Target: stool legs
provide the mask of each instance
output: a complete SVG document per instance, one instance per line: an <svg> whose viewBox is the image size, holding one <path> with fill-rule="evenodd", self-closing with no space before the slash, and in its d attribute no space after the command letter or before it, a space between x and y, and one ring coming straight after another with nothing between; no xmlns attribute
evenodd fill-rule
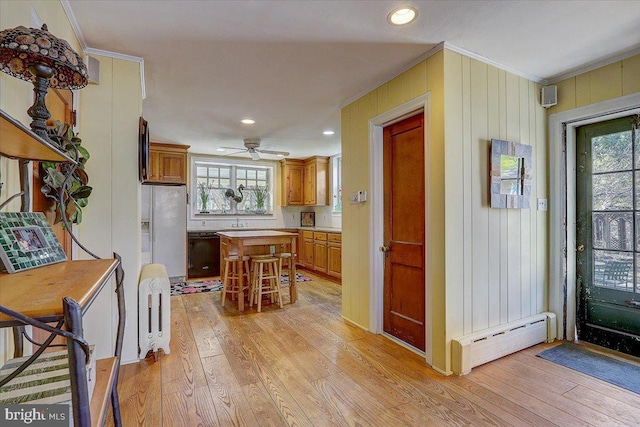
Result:
<svg viewBox="0 0 640 427"><path fill-rule="evenodd" d="M262 304L262 299L264 294L271 294L271 302L276 303L276 297L281 309L283 306L281 291L278 274L279 270L277 260L273 258L263 259L254 260L254 267L252 287L250 291L250 296L249 303L252 308L254 301L257 302L257 312L261 312Z"/></svg>
<svg viewBox="0 0 640 427"><path fill-rule="evenodd" d="M223 279L222 281L223 285L221 301L221 304L224 308L227 293L229 285L229 261L225 259L223 275Z"/></svg>
<svg viewBox="0 0 640 427"><path fill-rule="evenodd" d="M242 261L238 260L237 257L228 257L224 259L223 280L222 278L223 286L221 300L221 304L224 308L226 297L228 293L232 295L232 299L236 300L236 294L239 294L238 303L239 312L244 310L244 290L248 288L250 283L249 266L249 257L243 257ZM238 273L238 262L243 262L243 271L242 278ZM245 278L246 282L242 283Z"/></svg>

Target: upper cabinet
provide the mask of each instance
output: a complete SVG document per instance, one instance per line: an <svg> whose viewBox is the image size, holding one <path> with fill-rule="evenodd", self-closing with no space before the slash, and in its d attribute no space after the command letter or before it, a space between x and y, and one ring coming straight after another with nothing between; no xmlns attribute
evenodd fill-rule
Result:
<svg viewBox="0 0 640 427"><path fill-rule="evenodd" d="M328 205L328 177L329 157L315 156L305 160L289 159L281 160L282 172L282 205L286 206L305 205L309 206L320 205Z"/></svg>
<svg viewBox="0 0 640 427"><path fill-rule="evenodd" d="M315 156L305 160L304 179L304 205L328 205L328 172L329 158L326 157Z"/></svg>
<svg viewBox="0 0 640 427"><path fill-rule="evenodd" d="M282 187L282 205L287 206L304 205L303 188L304 166L304 161L297 159L284 159L280 161L281 165Z"/></svg>
<svg viewBox="0 0 640 427"><path fill-rule="evenodd" d="M151 142L149 152L149 167L150 171L149 176L145 183L162 184L171 184L186 185L187 181L187 151L189 146L185 145L171 144L163 144Z"/></svg>

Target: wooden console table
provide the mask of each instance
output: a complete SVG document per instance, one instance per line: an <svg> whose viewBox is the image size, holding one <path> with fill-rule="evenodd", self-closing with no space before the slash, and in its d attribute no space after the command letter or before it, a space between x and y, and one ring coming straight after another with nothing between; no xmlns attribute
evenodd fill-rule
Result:
<svg viewBox="0 0 640 427"><path fill-rule="evenodd" d="M286 232L267 230L255 230L253 231L241 231L217 232L221 239L221 255L223 258L230 255L236 255L241 259L246 253L244 248L256 246L290 245L290 250L292 254L296 253L296 245L298 234ZM290 297L291 303L295 303L297 299L295 263L292 258L291 262L290 293ZM244 311L244 292L240 291L238 298L238 307L239 311ZM241 278L243 277L243 263L238 263L239 272L238 273Z"/></svg>

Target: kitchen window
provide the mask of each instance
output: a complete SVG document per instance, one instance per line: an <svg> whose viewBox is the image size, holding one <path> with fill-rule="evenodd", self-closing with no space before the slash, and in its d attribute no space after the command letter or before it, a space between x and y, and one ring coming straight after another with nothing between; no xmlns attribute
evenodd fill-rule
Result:
<svg viewBox="0 0 640 427"><path fill-rule="evenodd" d="M336 156L332 157L332 193L333 197L332 208L333 213L342 213L342 163L341 154Z"/></svg>
<svg viewBox="0 0 640 427"><path fill-rule="evenodd" d="M200 159L192 158L192 191L191 204L194 213L206 215L261 215L273 213L273 185L274 167L270 165L251 165L236 163L232 161L226 162L201 158ZM261 198L265 200L263 206L259 206ZM233 200L242 196L242 201ZM232 193L232 198L225 195ZM257 193L262 193L262 197Z"/></svg>

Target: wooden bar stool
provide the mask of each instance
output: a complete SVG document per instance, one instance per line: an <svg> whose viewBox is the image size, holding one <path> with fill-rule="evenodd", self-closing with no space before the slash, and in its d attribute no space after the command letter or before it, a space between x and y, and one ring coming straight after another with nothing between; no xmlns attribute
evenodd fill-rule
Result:
<svg viewBox="0 0 640 427"><path fill-rule="evenodd" d="M294 254L288 252L274 253L274 257L278 259L278 267L280 279L281 280L283 272L283 269L287 271L289 279L288 285L286 286L291 286L292 280L296 279L291 277L292 269L291 267L293 262ZM286 263L286 266L283 265Z"/></svg>
<svg viewBox="0 0 640 427"><path fill-rule="evenodd" d="M243 271L244 283L241 287L240 284L242 281L238 273L238 269L237 267L239 260L238 256L229 256L224 258L223 277L223 285L221 301L221 305L224 307L227 293L231 294L233 299L242 291L249 288L250 280L250 266L249 264L250 256L243 256L242 261L244 264Z"/></svg>
<svg viewBox="0 0 640 427"><path fill-rule="evenodd" d="M278 267L278 259L274 257L266 258L253 258L254 267L253 272L253 278L250 291L250 307L252 307L254 300L257 302L257 312L261 312L262 300L263 295L271 293L271 301L275 302L276 295L281 309L283 306Z"/></svg>

